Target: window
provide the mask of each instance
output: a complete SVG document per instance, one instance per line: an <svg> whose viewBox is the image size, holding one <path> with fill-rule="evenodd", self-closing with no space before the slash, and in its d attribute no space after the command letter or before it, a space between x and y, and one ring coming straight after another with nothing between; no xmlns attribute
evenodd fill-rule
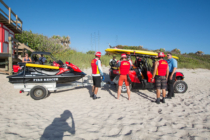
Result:
<svg viewBox="0 0 210 140"><path fill-rule="evenodd" d="M8 42L9 33L6 29L5 32L5 42Z"/></svg>
<svg viewBox="0 0 210 140"><path fill-rule="evenodd" d="M3 44L3 51L4 53L8 53L8 44L4 43Z"/></svg>

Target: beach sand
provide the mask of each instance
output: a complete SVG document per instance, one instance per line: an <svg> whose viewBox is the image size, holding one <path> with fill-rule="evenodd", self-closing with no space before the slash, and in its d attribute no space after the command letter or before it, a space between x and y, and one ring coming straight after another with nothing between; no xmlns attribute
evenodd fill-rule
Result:
<svg viewBox="0 0 210 140"><path fill-rule="evenodd" d="M186 83L188 84L188 91L183 94L175 94L175 98L166 100L165 104L161 103L159 105L155 103L156 95L154 90L136 90L131 92L131 100L128 102L126 93L121 94L120 100L116 100L117 95L115 87L112 85L107 85L99 90L98 96L102 97L94 101L90 96L91 87L79 88L61 91L50 94L50 96L42 100L33 100L26 92L20 94L18 90L13 88L13 85L8 82L7 75L0 74L0 139L5 140L56 140L83 139L118 140L136 140L141 139L145 140L160 139L166 140L189 139L191 140L210 139L210 71L202 69L178 69L177 71L184 73ZM106 82L108 79L108 68L103 67L106 74ZM88 74L90 74L92 70L88 69L84 71Z"/></svg>

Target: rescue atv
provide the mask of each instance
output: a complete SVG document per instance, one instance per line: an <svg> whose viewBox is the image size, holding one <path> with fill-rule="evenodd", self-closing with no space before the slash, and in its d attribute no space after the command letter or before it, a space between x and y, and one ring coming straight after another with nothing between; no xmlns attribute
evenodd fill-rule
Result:
<svg viewBox="0 0 210 140"><path fill-rule="evenodd" d="M133 66L131 70L129 72L128 77L130 85L129 84L130 89L154 89L155 87L155 79L152 83L152 76L154 68L155 67L150 65L153 65L149 63L149 59L151 59L154 65L156 57L154 56L144 55L130 54L130 56L139 56L141 59L140 67L139 68L141 71L142 80L140 81L137 75L137 68ZM176 77L174 85L174 92L177 93L184 93L187 91L188 87L187 83L184 80L184 74L181 72L176 72ZM118 90L119 73L119 69L116 67L111 67L109 71L109 75L112 82L113 81L117 88ZM123 83L121 91L122 93L126 93L127 91L125 83Z"/></svg>

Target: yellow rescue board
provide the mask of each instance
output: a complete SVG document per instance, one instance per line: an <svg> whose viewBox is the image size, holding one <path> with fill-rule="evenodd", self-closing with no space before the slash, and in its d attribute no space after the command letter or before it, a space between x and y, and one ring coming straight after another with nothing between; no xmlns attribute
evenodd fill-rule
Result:
<svg viewBox="0 0 210 140"><path fill-rule="evenodd" d="M35 67L39 68L52 69L59 69L59 67L46 65L36 64L26 63L26 66L29 67Z"/></svg>
<svg viewBox="0 0 210 140"><path fill-rule="evenodd" d="M158 54L159 53L149 51L145 51L135 50L119 49L111 48L109 48L104 51L115 54L121 53L125 53L129 54L130 53L134 53L135 51L135 54L149 55L153 56L157 56ZM180 59L176 56L172 56L173 58L178 59Z"/></svg>

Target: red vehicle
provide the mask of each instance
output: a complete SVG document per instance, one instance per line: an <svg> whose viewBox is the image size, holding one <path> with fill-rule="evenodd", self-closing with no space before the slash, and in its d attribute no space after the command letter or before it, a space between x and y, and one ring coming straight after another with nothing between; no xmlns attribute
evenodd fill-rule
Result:
<svg viewBox="0 0 210 140"><path fill-rule="evenodd" d="M151 59L154 64L155 60L155 57L151 56L142 55L138 55L140 58L141 56L141 61L139 69L141 70L142 76L142 83L139 79L137 75L138 70L136 69L138 68L134 67L130 70L128 75L130 83L130 89L154 89L155 87L155 79L153 82L151 81L153 72L153 67L149 64L149 60L147 59ZM185 81L184 80L184 74L180 72L176 72L176 80L174 84L174 91L177 93L184 93L187 91L188 87ZM116 85L118 89L119 71L116 67L112 67L110 70L109 74L111 81L113 81ZM121 92L125 93L127 90L125 85L124 82L122 88ZM135 56L137 55L132 55Z"/></svg>

